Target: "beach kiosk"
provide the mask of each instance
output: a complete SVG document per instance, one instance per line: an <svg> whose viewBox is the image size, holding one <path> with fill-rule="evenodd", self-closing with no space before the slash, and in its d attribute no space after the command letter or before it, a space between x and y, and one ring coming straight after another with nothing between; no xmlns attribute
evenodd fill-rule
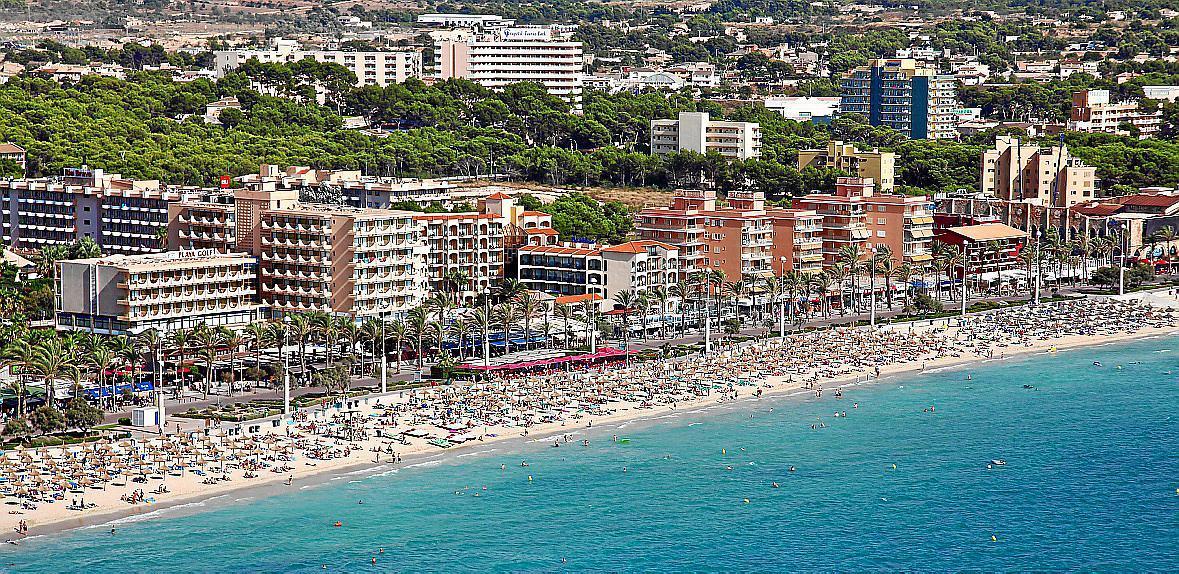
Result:
<svg viewBox="0 0 1179 574"><path fill-rule="evenodd" d="M133 427L154 427L162 424L160 418L160 409L156 407L139 407L132 410L131 423Z"/></svg>

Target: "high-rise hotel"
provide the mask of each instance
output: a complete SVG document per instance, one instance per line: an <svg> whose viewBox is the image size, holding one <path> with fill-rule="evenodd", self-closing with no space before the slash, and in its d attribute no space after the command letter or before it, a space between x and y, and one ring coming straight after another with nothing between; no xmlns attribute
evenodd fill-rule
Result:
<svg viewBox="0 0 1179 574"><path fill-rule="evenodd" d="M862 115L874 126L885 126L896 130L913 139L952 139L956 137L954 111L957 106L955 76L939 74L936 67L910 59L877 59L869 62L868 66L857 68L846 73L841 81L842 93L840 114L854 113Z"/></svg>

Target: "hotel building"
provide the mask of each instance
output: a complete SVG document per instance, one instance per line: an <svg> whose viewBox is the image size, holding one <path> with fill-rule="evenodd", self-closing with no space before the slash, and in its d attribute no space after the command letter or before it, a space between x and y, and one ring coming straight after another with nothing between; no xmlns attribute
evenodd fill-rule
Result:
<svg viewBox="0 0 1179 574"><path fill-rule="evenodd" d="M384 86L395 83L402 83L408 78L422 76L422 64L421 53L414 51L398 51L394 52L374 51L305 50L294 40L276 38L271 40L271 49L265 50L240 49L214 51L214 70L218 79L253 58L262 63L292 63L309 58L322 63L334 63L340 65L356 74L356 85L371 85Z"/></svg>
<svg viewBox="0 0 1179 574"><path fill-rule="evenodd" d="M189 203L173 206L168 246L173 249L190 249L200 245L218 252L243 251L259 258L260 298L274 313L320 311L357 318L402 315L419 304L427 295L426 243L414 212L299 203L297 190L234 190L234 204Z"/></svg>
<svg viewBox="0 0 1179 574"><path fill-rule="evenodd" d="M798 167L800 171L806 167L825 168L833 168L861 178L870 178L878 184L879 192L890 193L894 190L895 174L895 154L891 152L884 152L874 149L870 151L858 151L853 144L847 144L837 140L829 142L827 149L798 150Z"/></svg>
<svg viewBox="0 0 1179 574"><path fill-rule="evenodd" d="M959 107L957 102L954 76L939 74L936 66L910 59L879 59L870 61L868 66L857 68L846 73L841 82L842 94L840 114L855 113L864 116L871 125L890 127L913 139L956 139L954 110Z"/></svg>
<svg viewBox="0 0 1179 574"><path fill-rule="evenodd" d="M502 28L485 34L468 36L452 35L437 42L435 49L435 70L439 79L465 78L497 91L511 83L528 82L539 84L551 94L564 99L580 110L583 84L583 55L581 42L563 40L552 27L531 27L527 28Z"/></svg>
<svg viewBox="0 0 1179 574"><path fill-rule="evenodd" d="M668 288L678 280L679 270L678 250L674 246L655 241L639 240L609 247L595 248L580 246L553 246L525 245L517 251L518 280L527 288L557 296L568 296L589 294L601 296L608 306L616 306L618 293L631 290L642 293L658 287Z"/></svg>
<svg viewBox="0 0 1179 574"><path fill-rule="evenodd" d="M997 136L994 148L983 152L981 163L981 191L986 195L1000 198L1009 201L1027 201L1041 205L1060 207L1068 207L1096 198L1096 168L1084 164L1081 160L1072 156L1064 145L1047 147L1022 144L1017 136Z"/></svg>
<svg viewBox="0 0 1179 574"><path fill-rule="evenodd" d="M673 153L682 150L688 150L703 154L715 151L728 159L737 159L744 160L759 157L761 152L761 134L759 124L746 122L713 121L707 112L679 112L678 119L652 120L650 140L651 152L660 155Z"/></svg>
<svg viewBox="0 0 1179 574"><path fill-rule="evenodd" d="M204 250L132 255L112 255L99 258L58 261L55 291L56 326L60 330L88 331L103 334L134 334L149 329L164 331L190 328L202 323L214 326L240 327L267 318L267 313L258 300L256 287L258 266L256 257L242 254L224 254Z"/></svg>
<svg viewBox="0 0 1179 574"><path fill-rule="evenodd" d="M4 243L15 248L36 249L48 245L67 245L86 237L92 238L108 253L148 253L162 250L166 231L169 206L175 202L201 199L207 193L200 189L164 187L156 180L125 180L117 174L104 174L101 169L66 169L62 178L0 180L0 226Z"/></svg>
<svg viewBox="0 0 1179 574"><path fill-rule="evenodd" d="M933 219L928 209L929 202L926 198L900 195L876 195L873 182L867 179L847 177L838 179L835 192L828 194L810 194L793 200L795 208L813 211L823 217L823 250L825 265L830 266L840 261L843 247L850 245L858 246L862 257L866 259L876 247L886 245L891 249L895 263L907 263L917 269L926 266L932 257L930 252L933 235Z"/></svg>

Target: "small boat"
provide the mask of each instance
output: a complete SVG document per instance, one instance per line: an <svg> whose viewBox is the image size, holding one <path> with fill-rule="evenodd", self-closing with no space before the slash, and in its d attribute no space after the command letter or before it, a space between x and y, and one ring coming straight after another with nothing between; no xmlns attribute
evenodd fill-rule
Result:
<svg viewBox="0 0 1179 574"><path fill-rule="evenodd" d="M1003 466L1007 465L1006 461L1002 459L992 459L990 462L991 465L996 466Z"/></svg>
<svg viewBox="0 0 1179 574"><path fill-rule="evenodd" d="M1099 361L1093 361L1093 366L1099 367L1103 366L1101 362Z"/></svg>
<svg viewBox="0 0 1179 574"><path fill-rule="evenodd" d="M1034 389L1035 387L1029 384L1025 384L1021 387L1024 389Z"/></svg>

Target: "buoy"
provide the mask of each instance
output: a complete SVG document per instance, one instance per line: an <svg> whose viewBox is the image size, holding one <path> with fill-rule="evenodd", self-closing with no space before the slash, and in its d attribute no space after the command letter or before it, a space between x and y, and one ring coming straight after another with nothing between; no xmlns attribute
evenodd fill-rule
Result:
<svg viewBox="0 0 1179 574"><path fill-rule="evenodd" d="M892 469L895 470L897 469L897 465L895 464L896 463L892 464Z"/></svg>
<svg viewBox="0 0 1179 574"><path fill-rule="evenodd" d="M724 454L725 456L727 452L726 449L722 448L722 457Z"/></svg>
<svg viewBox="0 0 1179 574"><path fill-rule="evenodd" d="M337 521L334 523L334 527L340 527L342 526L342 522L341 521Z"/></svg>
<svg viewBox="0 0 1179 574"><path fill-rule="evenodd" d="M528 481L532 481L533 479L532 475L529 475L528 477Z"/></svg>
<svg viewBox="0 0 1179 574"><path fill-rule="evenodd" d="M997 537L994 535L991 536L991 541L993 542L997 542Z"/></svg>
<svg viewBox="0 0 1179 574"><path fill-rule="evenodd" d="M749 504L750 502L751 501L747 498L743 499L743 501L745 504Z"/></svg>

